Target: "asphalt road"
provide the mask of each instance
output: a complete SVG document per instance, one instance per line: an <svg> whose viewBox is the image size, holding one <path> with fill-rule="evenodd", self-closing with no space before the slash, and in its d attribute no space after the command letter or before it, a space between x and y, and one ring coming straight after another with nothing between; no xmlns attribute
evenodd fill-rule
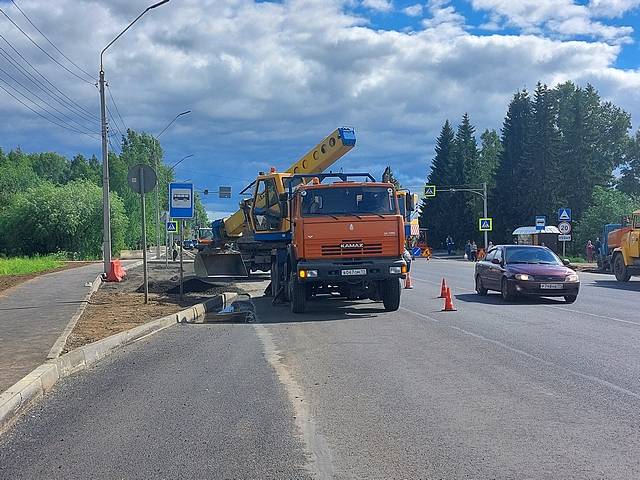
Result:
<svg viewBox="0 0 640 480"><path fill-rule="evenodd" d="M473 293L472 264L458 261L418 261L413 266L415 289L404 292L400 312L384 313L378 303L331 300L315 302L307 314L293 317L286 307L271 307L269 299L255 299L257 324L179 325L125 349L87 372L65 379L0 440L0 478L307 478L557 478L640 479L640 317L638 309L639 280L621 286L606 276L582 274L583 287L577 302L567 306L559 300L520 301L505 305L496 294L481 298ZM444 275L453 290L457 312L440 312L439 283Z"/></svg>

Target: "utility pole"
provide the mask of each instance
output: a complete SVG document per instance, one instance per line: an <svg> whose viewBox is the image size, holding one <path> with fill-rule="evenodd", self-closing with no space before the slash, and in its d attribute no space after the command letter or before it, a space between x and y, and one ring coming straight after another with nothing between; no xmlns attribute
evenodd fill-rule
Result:
<svg viewBox="0 0 640 480"><path fill-rule="evenodd" d="M108 129L106 115L105 92L105 84L104 73L101 60L101 66L99 74L99 84L101 108L101 125L102 147L103 175L103 249L104 273L108 274L110 270L111 256L111 225L110 218L109 175L108 152Z"/></svg>
<svg viewBox="0 0 640 480"><path fill-rule="evenodd" d="M487 218L488 214L487 207L487 182L483 182L483 218ZM484 242L485 252L487 251L488 247L488 233L485 229L484 234Z"/></svg>

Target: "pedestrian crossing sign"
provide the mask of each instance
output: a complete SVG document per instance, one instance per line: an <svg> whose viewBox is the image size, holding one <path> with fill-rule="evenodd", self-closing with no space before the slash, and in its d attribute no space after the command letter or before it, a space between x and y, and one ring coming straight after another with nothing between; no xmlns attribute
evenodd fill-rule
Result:
<svg viewBox="0 0 640 480"><path fill-rule="evenodd" d="M436 186L434 185L425 185L425 191L424 196L427 197L435 197L436 195Z"/></svg>
<svg viewBox="0 0 640 480"><path fill-rule="evenodd" d="M480 218L479 221L479 231L484 232L488 232L492 231L492 225L493 219L491 218Z"/></svg>
<svg viewBox="0 0 640 480"><path fill-rule="evenodd" d="M176 221L167 221L166 224L166 232L169 233L178 233L178 222Z"/></svg>

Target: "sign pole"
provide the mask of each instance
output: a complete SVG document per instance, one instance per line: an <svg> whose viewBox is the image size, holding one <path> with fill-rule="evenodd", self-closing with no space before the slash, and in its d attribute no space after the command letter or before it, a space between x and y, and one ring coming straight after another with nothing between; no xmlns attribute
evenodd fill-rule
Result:
<svg viewBox="0 0 640 480"><path fill-rule="evenodd" d="M566 241L563 241L562 244L563 258L566 257Z"/></svg>
<svg viewBox="0 0 640 480"><path fill-rule="evenodd" d="M184 234L184 220L181 220L180 239L180 301L184 300L183 299L184 288L183 285L183 256Z"/></svg>
<svg viewBox="0 0 640 480"><path fill-rule="evenodd" d="M147 257L147 249L146 226L146 214L145 195L144 190L145 189L141 188L141 193L142 227L142 237L143 261L144 283L144 303L147 304L148 302L148 280ZM143 186L145 185L144 180L144 169L140 165L139 170L140 185Z"/></svg>
<svg viewBox="0 0 640 480"><path fill-rule="evenodd" d="M487 184L485 181L483 184L483 214L484 218L488 218L487 205ZM488 248L488 233L485 229L484 234L484 240L485 254Z"/></svg>

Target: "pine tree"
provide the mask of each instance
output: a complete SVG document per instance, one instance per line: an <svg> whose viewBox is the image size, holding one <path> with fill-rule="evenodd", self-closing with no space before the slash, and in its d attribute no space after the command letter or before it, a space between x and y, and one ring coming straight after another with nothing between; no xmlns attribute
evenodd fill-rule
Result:
<svg viewBox="0 0 640 480"><path fill-rule="evenodd" d="M439 247L443 244L446 236L453 233L449 227L449 217L448 205L450 198L447 194L438 194L433 198L425 198L421 209L420 224L422 228L427 228L428 241L432 246ZM436 154L433 160L427 182L427 184L439 186L451 184L454 180L452 169L452 153L455 134L448 120L444 124L436 141L435 150Z"/></svg>
<svg viewBox="0 0 640 480"><path fill-rule="evenodd" d="M392 183L395 187L397 189L401 189L402 187L401 183L396 179L390 166L387 166L384 171L382 177L382 181Z"/></svg>
<svg viewBox="0 0 640 480"><path fill-rule="evenodd" d="M509 105L502 129L501 134L502 151L496 176L496 187L489 200L489 207L495 219L494 234L496 241L502 242L510 240L512 231L518 226L526 225L522 211L525 201L520 194L527 174L523 160L527 154L527 149L532 119L532 109L531 100L528 92L524 90L516 93Z"/></svg>
<svg viewBox="0 0 640 480"><path fill-rule="evenodd" d="M479 186L478 176L480 171L479 156L475 134L475 128L471 123L469 115L465 113L456 133L454 144L454 169L456 177L453 184L475 187ZM456 226L456 231L466 239L473 239L477 232L477 220L482 212L482 204L479 197L473 193L467 192L455 192L451 194L453 221Z"/></svg>

